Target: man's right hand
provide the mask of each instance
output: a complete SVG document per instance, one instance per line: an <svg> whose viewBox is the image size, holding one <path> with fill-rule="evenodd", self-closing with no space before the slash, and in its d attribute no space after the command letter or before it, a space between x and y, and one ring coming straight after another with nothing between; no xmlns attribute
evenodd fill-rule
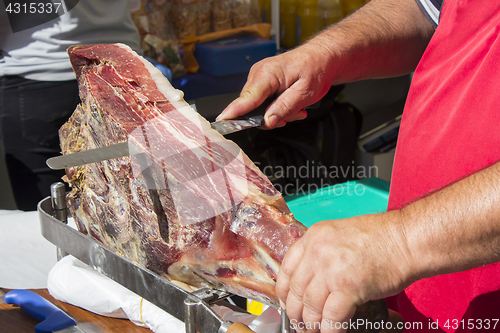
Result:
<svg viewBox="0 0 500 333"><path fill-rule="evenodd" d="M247 81L239 97L226 107L217 120L231 119L244 115L259 106L270 96L276 96L276 100L269 106L265 116L265 128L269 129L282 126L288 121L303 119L308 115L303 109L313 104L325 95L332 84L340 84L362 79L398 76L409 73L414 70L434 31L433 27L423 14L414 0L371 0L368 4L339 23L327 29L301 46L277 56L265 59L257 63L251 68Z"/></svg>
<svg viewBox="0 0 500 333"><path fill-rule="evenodd" d="M257 63L251 68L247 81L239 97L226 107L217 120L226 119L232 119L248 113L260 105L269 97L275 95L276 99L268 108L265 115L265 128L269 129L284 126L287 122L306 118L307 114L304 108L316 102L327 93L332 83L332 72L327 70L328 58L332 56L326 48L308 43L300 47L277 56L265 59Z"/></svg>

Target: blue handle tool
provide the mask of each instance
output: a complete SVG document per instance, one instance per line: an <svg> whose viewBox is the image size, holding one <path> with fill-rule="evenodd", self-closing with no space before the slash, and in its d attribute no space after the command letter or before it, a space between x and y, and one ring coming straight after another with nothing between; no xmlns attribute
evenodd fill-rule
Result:
<svg viewBox="0 0 500 333"><path fill-rule="evenodd" d="M13 290L4 295L4 301L9 304L16 304L25 312L41 322L35 326L35 332L40 333L44 333L58 331L76 325L76 322L64 312L53 304L41 296L28 290L18 289L20 290Z"/></svg>

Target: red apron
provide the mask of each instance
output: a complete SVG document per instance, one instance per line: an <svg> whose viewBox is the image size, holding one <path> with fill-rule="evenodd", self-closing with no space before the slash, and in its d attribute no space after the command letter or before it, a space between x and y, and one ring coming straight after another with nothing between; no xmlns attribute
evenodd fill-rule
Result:
<svg viewBox="0 0 500 333"><path fill-rule="evenodd" d="M445 0L439 25L415 72L403 117L393 171L389 204L389 210L401 208L429 192L438 189L500 160L500 1ZM389 301L390 306L401 312L408 326L415 325L404 332L441 332L500 331L500 263L467 271L420 280ZM436 321L441 329L435 329Z"/></svg>

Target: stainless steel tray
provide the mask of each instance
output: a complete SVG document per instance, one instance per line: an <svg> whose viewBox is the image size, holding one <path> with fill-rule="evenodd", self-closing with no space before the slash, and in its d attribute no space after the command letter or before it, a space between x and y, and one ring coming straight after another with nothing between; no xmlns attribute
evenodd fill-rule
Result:
<svg viewBox="0 0 500 333"><path fill-rule="evenodd" d="M66 224L66 211L63 196L55 196L52 189L53 196L39 202L38 207L42 235L61 250L72 255L88 265L95 270L117 282L185 323L186 333L205 332L225 333L229 331L234 332L253 332L243 324L227 322L213 311L210 305L223 302L227 305L230 304L223 300L231 294L217 289L205 288L192 292L187 291L151 271L136 265L125 258L118 255L97 241L79 232ZM290 332L288 319L283 310L282 315L282 332Z"/></svg>

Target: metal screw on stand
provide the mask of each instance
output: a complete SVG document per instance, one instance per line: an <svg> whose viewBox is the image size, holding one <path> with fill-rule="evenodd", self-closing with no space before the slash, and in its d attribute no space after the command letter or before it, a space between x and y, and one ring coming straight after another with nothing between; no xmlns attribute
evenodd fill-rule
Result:
<svg viewBox="0 0 500 333"><path fill-rule="evenodd" d="M65 211L66 209L66 196L65 187L64 183L60 182L56 182L58 183L53 183L51 186L51 198L52 208L56 211ZM63 219L66 220L66 218Z"/></svg>
<svg viewBox="0 0 500 333"><path fill-rule="evenodd" d="M66 195L65 186L63 182L58 182L51 185L51 200L52 208L54 212L54 217L59 220L63 223L67 224L67 216ZM61 259L68 254L59 248L57 248L57 260Z"/></svg>

